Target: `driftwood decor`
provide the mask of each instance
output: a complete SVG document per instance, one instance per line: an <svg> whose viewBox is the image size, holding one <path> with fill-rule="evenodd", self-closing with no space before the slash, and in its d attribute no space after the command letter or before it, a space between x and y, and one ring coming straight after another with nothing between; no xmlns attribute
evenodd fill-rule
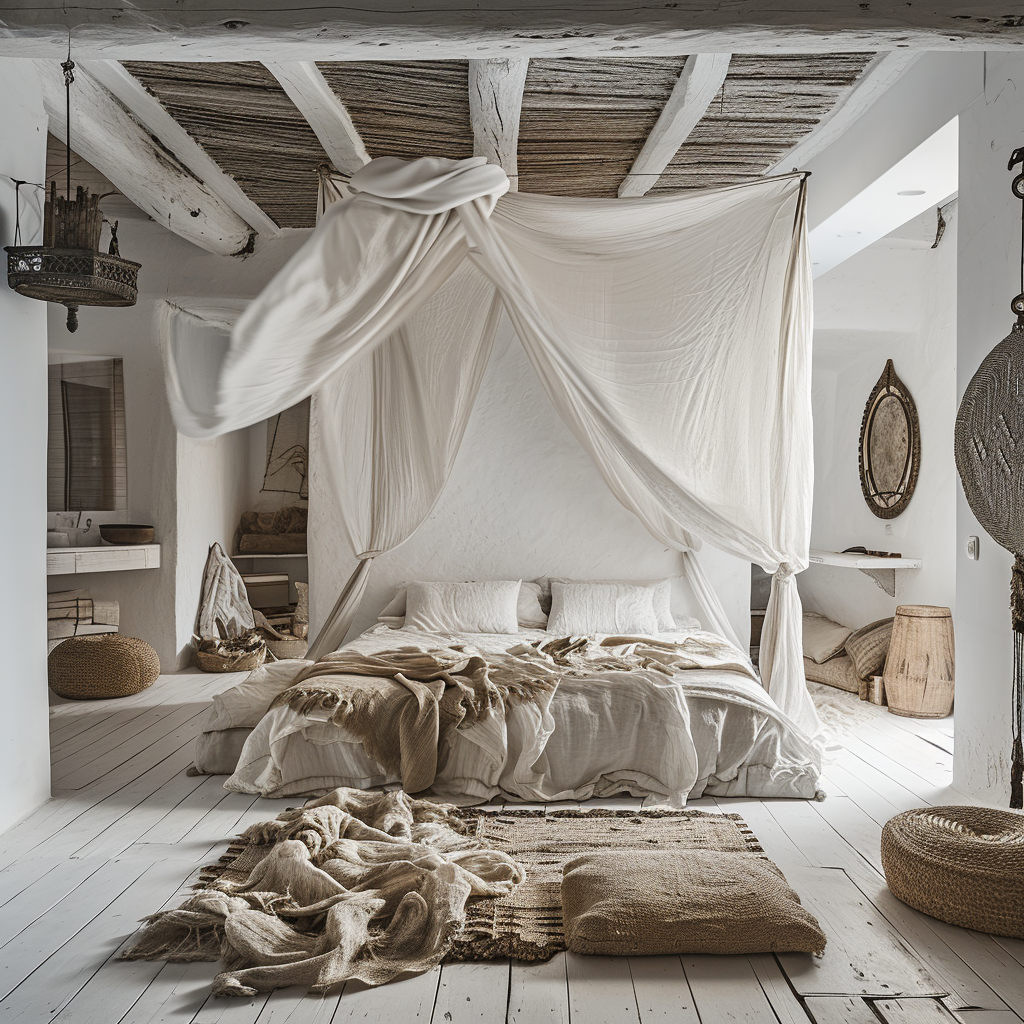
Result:
<svg viewBox="0 0 1024 1024"><path fill-rule="evenodd" d="M1024 444L1024 406L1020 397L1024 379L1024 205L1022 208L1021 292L1011 301L1011 309L1017 318L1009 334L990 351L967 386L956 419L954 435L955 461L968 504L982 527L996 542L1016 556L1011 576L1011 617L1014 641L1014 669L1012 705L1011 808L1024 808L1024 751L1021 734L1024 699ZM1024 202L1024 171L1015 177L1011 186L1014 196ZM1007 168L1011 171L1024 160L1024 147L1013 152Z"/></svg>
<svg viewBox="0 0 1024 1024"><path fill-rule="evenodd" d="M873 515L883 519L894 519L905 510L913 494L919 473L921 452L920 431L916 406L908 390L894 370L893 361L889 359L867 402L862 420L859 443L859 465L862 490L866 502Z"/></svg>

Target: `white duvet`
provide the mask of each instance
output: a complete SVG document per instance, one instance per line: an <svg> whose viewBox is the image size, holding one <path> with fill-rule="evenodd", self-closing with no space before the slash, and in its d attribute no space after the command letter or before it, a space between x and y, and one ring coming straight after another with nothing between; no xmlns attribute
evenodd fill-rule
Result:
<svg viewBox="0 0 1024 1024"><path fill-rule="evenodd" d="M703 658L710 667L678 671L655 683L648 673L628 674L630 685L608 677L623 674L596 671L592 676L563 678L545 703L521 703L457 733L451 754L432 791L436 796L463 801L502 797L527 801L576 800L624 793L679 805L699 795L813 798L816 794L822 754L771 700L739 651ZM283 706L263 714L273 697L287 686L302 662L281 662L253 673L246 681L216 698L197 749L197 765L203 767L199 751L237 742L251 728L225 789L271 797L313 794L340 786L364 788L398 783L366 754L360 742L340 727ZM431 634L376 625L347 647L365 655L405 645L426 649L460 643L471 652L501 652L519 643L552 638L550 633L531 629L518 634ZM721 637L692 630L657 634L657 640L675 642L704 636L721 652Z"/></svg>

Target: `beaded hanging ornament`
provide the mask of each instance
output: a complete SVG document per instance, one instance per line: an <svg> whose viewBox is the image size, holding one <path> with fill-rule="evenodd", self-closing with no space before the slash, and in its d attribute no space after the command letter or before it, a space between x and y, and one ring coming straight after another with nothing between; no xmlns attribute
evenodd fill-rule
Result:
<svg viewBox="0 0 1024 1024"><path fill-rule="evenodd" d="M1010 304L1017 318L1009 334L987 355L966 388L956 419L954 437L956 465L969 506L983 528L995 541L1014 555L1010 593L1014 657L1010 808L1020 809L1024 804L1024 752L1021 735L1024 694L1024 169L1013 178L1011 188L1014 196L1022 202L1021 233L1021 291ZM1007 168L1012 171L1024 162L1024 147L1014 150Z"/></svg>

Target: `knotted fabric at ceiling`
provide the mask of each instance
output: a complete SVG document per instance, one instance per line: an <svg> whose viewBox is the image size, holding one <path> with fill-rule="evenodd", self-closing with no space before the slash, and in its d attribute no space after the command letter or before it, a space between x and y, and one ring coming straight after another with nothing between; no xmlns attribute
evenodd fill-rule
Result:
<svg viewBox="0 0 1024 1024"><path fill-rule="evenodd" d="M448 479L477 392L503 303L551 400L622 503L660 540L684 553L684 565L711 627L736 641L721 606L692 552L702 538L775 574L760 647L762 679L776 701L810 736L821 730L802 675L800 600L793 575L807 566L812 490L810 372L811 308L802 175L788 175L691 195L611 201L508 194L505 173L479 158L459 161L382 158L365 165L350 179L351 198L329 205L307 243L243 312L227 339L224 309L166 307L163 320L171 408L181 432L205 438L260 421L315 392L317 448L325 462L359 566L310 651L314 657L340 644L355 615L373 557L404 542L426 518Z"/></svg>

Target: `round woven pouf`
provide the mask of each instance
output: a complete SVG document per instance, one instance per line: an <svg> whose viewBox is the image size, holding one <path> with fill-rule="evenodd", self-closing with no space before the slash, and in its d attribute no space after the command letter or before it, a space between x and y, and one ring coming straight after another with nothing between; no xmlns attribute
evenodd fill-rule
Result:
<svg viewBox="0 0 1024 1024"><path fill-rule="evenodd" d="M68 638L53 649L48 658L49 686L61 697L78 700L123 697L137 693L152 685L160 674L159 658L153 647L143 640L114 634L101 634Z"/></svg>
<svg viewBox="0 0 1024 1024"><path fill-rule="evenodd" d="M909 810L890 819L882 830L881 855L887 883L894 895L914 908L947 923L995 935L1024 938L1024 816L1001 810L970 806L945 806Z"/></svg>

